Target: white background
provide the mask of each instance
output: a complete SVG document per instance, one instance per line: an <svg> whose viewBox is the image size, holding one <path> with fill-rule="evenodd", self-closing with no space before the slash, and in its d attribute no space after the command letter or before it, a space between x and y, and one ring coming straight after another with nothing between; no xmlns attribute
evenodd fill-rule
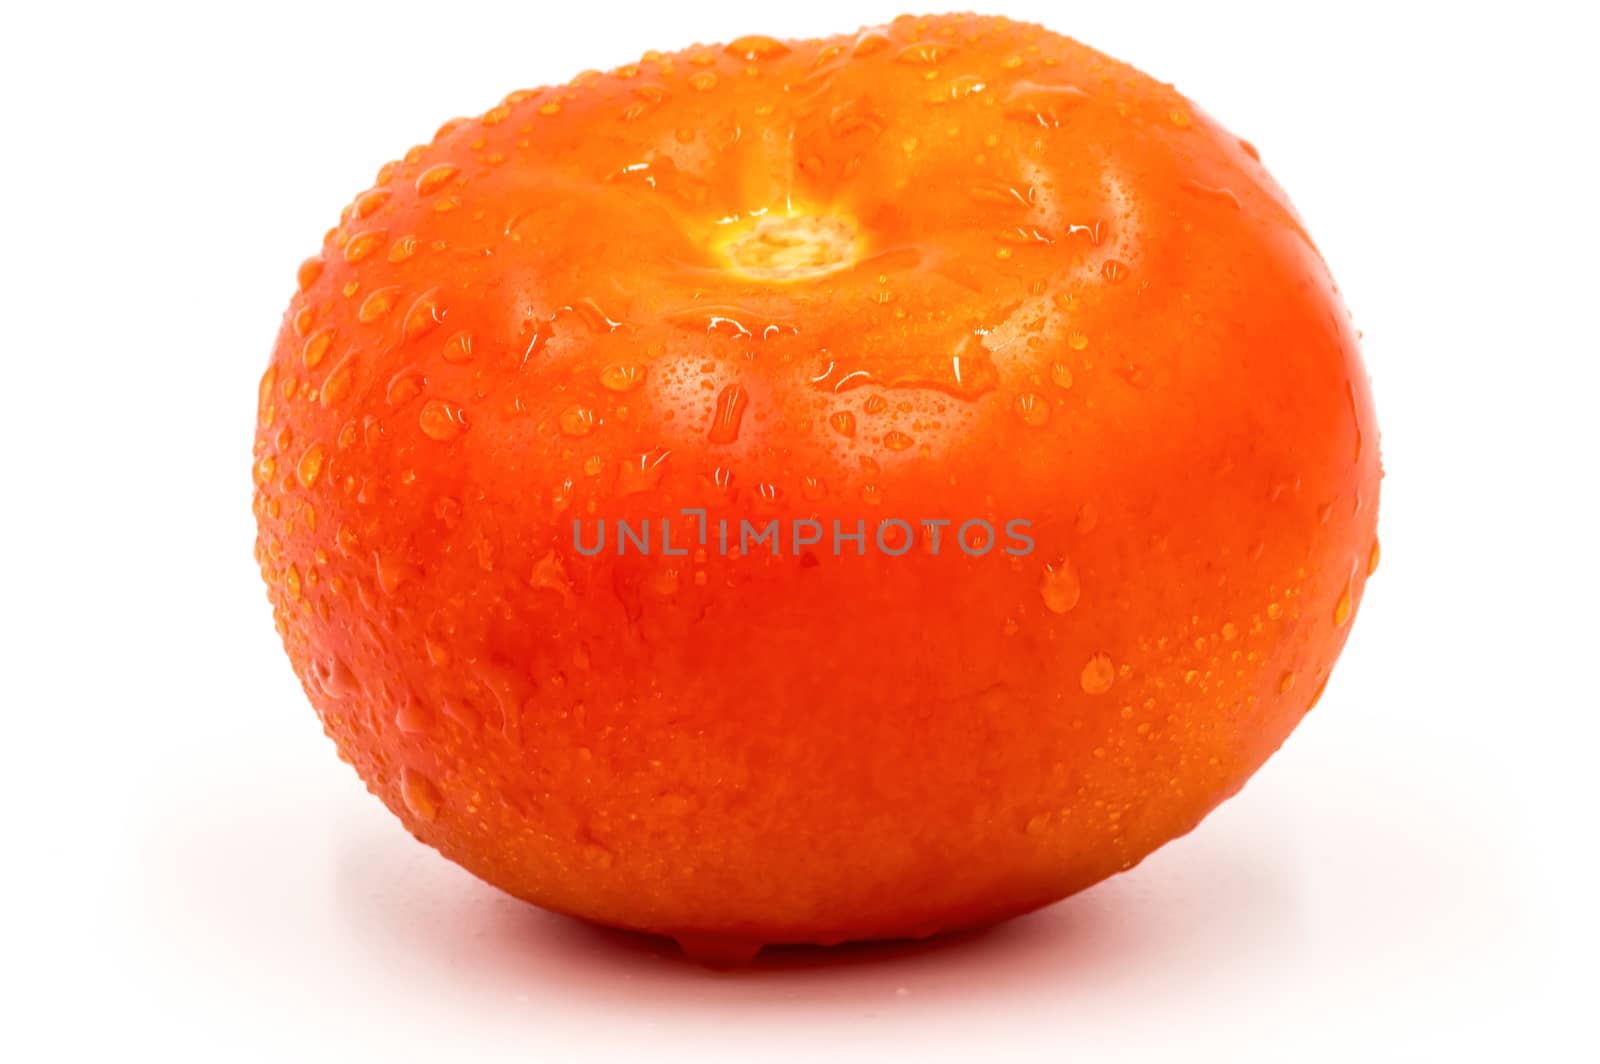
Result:
<svg viewBox="0 0 1600 1064"><path fill-rule="evenodd" d="M1592 1051L1595 934L1596 614L1596 199L1591 145L1598 113L1586 37L1545 4L1510 4L1487 21L1466 5L1010 2L1006 6L1170 80L1261 151L1310 224L1365 334L1388 470L1380 528L1385 557L1325 700L1241 796L1129 875L993 932L933 945L784 954L745 974L714 974L679 961L668 947L586 928L513 903L416 844L335 758L280 651L253 561L248 472L256 387L298 263L377 167L454 115L480 113L508 92L700 41L839 32L896 15L899 0L784 4L388 3L357 9L277 1L255 5L16 5L4 15L0 143L0 379L3 877L0 1054L7 1058L224 1060L931 1059L1141 1060L1570 1059Z"/></svg>

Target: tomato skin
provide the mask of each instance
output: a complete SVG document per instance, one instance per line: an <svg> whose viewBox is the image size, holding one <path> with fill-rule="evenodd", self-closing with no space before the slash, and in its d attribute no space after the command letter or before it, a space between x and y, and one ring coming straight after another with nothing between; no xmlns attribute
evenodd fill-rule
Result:
<svg viewBox="0 0 1600 1064"><path fill-rule="evenodd" d="M1136 863L1239 789L1320 696L1377 558L1378 433L1354 332L1315 246L1252 150L1167 87L1063 37L996 18L943 15L817 42L740 38L513 97L386 167L303 268L262 386L256 450L257 553L288 655L339 751L416 836L493 884L541 906L613 925L671 934L709 954L730 945L916 936L991 921L1051 902ZM1025 521L1033 552L969 557L951 538L898 555L791 548L793 521L873 521ZM813 218L860 243L833 273L779 282L745 273L734 244L764 210ZM617 521L693 529L702 510L714 534L680 555L615 552ZM714 537L719 521L780 522L782 552L724 553ZM587 555L572 523L589 542L604 524L610 549Z"/></svg>

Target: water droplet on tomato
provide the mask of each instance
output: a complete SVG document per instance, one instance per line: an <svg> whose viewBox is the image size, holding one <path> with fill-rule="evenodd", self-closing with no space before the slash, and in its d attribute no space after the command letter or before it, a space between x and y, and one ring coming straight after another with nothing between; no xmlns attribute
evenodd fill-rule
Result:
<svg viewBox="0 0 1600 1064"><path fill-rule="evenodd" d="M297 272L297 285L301 293L306 292L322 274L324 269L324 260L319 256L313 256L303 261Z"/></svg>
<svg viewBox="0 0 1600 1064"><path fill-rule="evenodd" d="M419 426L424 434L434 440L444 442L455 439L467 428L464 410L443 400L433 399L425 403L419 411Z"/></svg>
<svg viewBox="0 0 1600 1064"><path fill-rule="evenodd" d="M413 697L406 697L401 703L394 716L394 724L402 732L408 734L421 734L430 730L434 722L433 714Z"/></svg>
<svg viewBox="0 0 1600 1064"><path fill-rule="evenodd" d="M1104 654L1097 654L1089 659L1082 669L1080 680L1082 689L1087 693L1093 695L1102 694L1110 690L1114 683L1116 670L1110 657Z"/></svg>
<svg viewBox="0 0 1600 1064"><path fill-rule="evenodd" d="M751 62L779 57L790 52L789 46L769 36L759 35L746 35L738 38L725 45L724 52Z"/></svg>
<svg viewBox="0 0 1600 1064"><path fill-rule="evenodd" d="M583 406L570 406L561 413L558 420L561 433L575 437L587 436L593 429L596 421L594 412L591 408Z"/></svg>
<svg viewBox="0 0 1600 1064"><path fill-rule="evenodd" d="M1069 114L1087 101L1090 96L1083 90L1073 85L1044 85L1026 81L1017 81L1005 97L1003 113L1006 118L1048 128L1058 127L1066 121Z"/></svg>
<svg viewBox="0 0 1600 1064"><path fill-rule="evenodd" d="M441 188L455 177L459 171L457 167L449 164L441 164L429 168L423 171L416 180L415 187L419 195L427 195Z"/></svg>
<svg viewBox="0 0 1600 1064"><path fill-rule="evenodd" d="M948 57L955 51L954 46L930 42L917 42L903 48L894 56L894 62L909 65L934 65Z"/></svg>
<svg viewBox="0 0 1600 1064"><path fill-rule="evenodd" d="M1335 605L1333 613L1333 622L1336 626L1343 627L1349 620L1353 610L1352 582L1347 581L1342 590L1340 596Z"/></svg>
<svg viewBox="0 0 1600 1064"><path fill-rule="evenodd" d="M385 239L385 233L381 230L363 232L353 235L344 246L343 253L344 260L350 264L358 263L370 255Z"/></svg>
<svg viewBox="0 0 1600 1064"><path fill-rule="evenodd" d="M324 381L320 391L320 405L326 408L337 404L348 395L353 385L354 365L354 355L348 355L333 367Z"/></svg>
<svg viewBox="0 0 1600 1064"><path fill-rule="evenodd" d="M386 402L392 407L398 408L421 394L421 384L416 375L407 370L403 370L390 380L386 393Z"/></svg>
<svg viewBox="0 0 1600 1064"><path fill-rule="evenodd" d="M1200 198L1212 200L1229 205L1235 210L1241 209L1241 204L1237 195L1230 189L1226 187L1212 186L1187 178L1182 184L1183 189Z"/></svg>
<svg viewBox="0 0 1600 1064"><path fill-rule="evenodd" d="M352 206L352 214L357 220L366 219L380 209L391 198L391 190L380 187L368 190L357 197Z"/></svg>
<svg viewBox="0 0 1600 1064"><path fill-rule="evenodd" d="M1018 396L1015 405L1016 412L1025 424L1032 426L1040 426L1046 424L1049 419L1049 404L1035 393L1030 392Z"/></svg>
<svg viewBox="0 0 1600 1064"><path fill-rule="evenodd" d="M1081 595L1081 584L1076 570L1069 560L1063 559L1055 564L1046 566L1041 577L1040 588L1041 597L1047 609L1056 614L1064 614L1072 610L1078 603Z"/></svg>
<svg viewBox="0 0 1600 1064"><path fill-rule="evenodd" d="M401 797L407 809L418 818L426 822L433 822L437 817L442 798L433 782L417 770L405 765L401 771Z"/></svg>
<svg viewBox="0 0 1600 1064"><path fill-rule="evenodd" d="M663 450L652 450L638 455L631 461L620 463L617 492L623 495L639 494L653 490L658 487L665 471L665 464L670 452Z"/></svg>
<svg viewBox="0 0 1600 1064"><path fill-rule="evenodd" d="M600 378L603 387L612 392L625 393L632 391L642 382L646 374L645 366L631 364L610 364L601 371Z"/></svg>
<svg viewBox="0 0 1600 1064"><path fill-rule="evenodd" d="M437 302L436 290L430 290L415 301L407 312L402 329L403 339L409 340L414 339L429 332L443 320L444 312Z"/></svg>
<svg viewBox="0 0 1600 1064"><path fill-rule="evenodd" d="M390 310L401 291L398 287L390 286L374 290L363 301L358 311L358 318L362 323L369 324L377 321Z"/></svg>
<svg viewBox="0 0 1600 1064"><path fill-rule="evenodd" d="M471 334L465 331L461 331L454 334L446 341L442 351L442 356L447 363L458 364L466 363L471 360L473 342Z"/></svg>
<svg viewBox="0 0 1600 1064"><path fill-rule="evenodd" d="M314 444L302 456L297 466L296 472L297 478L303 487L310 489L316 484L322 470L324 462L324 452L321 444Z"/></svg>

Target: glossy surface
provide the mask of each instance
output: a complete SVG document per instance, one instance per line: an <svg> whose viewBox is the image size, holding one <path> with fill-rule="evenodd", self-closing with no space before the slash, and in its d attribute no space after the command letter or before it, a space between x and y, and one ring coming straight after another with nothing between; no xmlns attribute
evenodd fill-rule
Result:
<svg viewBox="0 0 1600 1064"><path fill-rule="evenodd" d="M821 42L745 37L514 95L385 168L304 266L262 387L255 460L258 555L289 656L339 750L417 836L501 888L554 910L674 936L705 957L736 959L760 944L921 935L1021 913L1129 867L1237 790L1317 699L1377 560L1378 437L1353 331L1315 248L1253 151L1168 88L1065 38L997 18L920 18ZM685 508L737 522L908 522L918 542L903 555L816 547L646 554L579 551L571 525L676 518ZM1028 521L1032 552L967 554L951 529L967 520Z"/></svg>

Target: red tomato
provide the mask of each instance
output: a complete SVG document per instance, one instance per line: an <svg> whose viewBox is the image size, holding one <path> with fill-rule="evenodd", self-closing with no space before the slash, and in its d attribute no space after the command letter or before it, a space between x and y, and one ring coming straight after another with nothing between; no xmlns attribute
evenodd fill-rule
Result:
<svg viewBox="0 0 1600 1064"><path fill-rule="evenodd" d="M669 934L704 956L741 956L766 943L919 936L1028 911L1132 866L1236 791L1317 701L1377 558L1378 435L1356 341L1322 259L1255 153L1168 87L1062 36L997 18L942 15L819 41L746 37L511 96L383 168L304 265L262 386L255 462L258 556L288 655L339 751L416 836L495 885L536 904L608 924Z"/></svg>

